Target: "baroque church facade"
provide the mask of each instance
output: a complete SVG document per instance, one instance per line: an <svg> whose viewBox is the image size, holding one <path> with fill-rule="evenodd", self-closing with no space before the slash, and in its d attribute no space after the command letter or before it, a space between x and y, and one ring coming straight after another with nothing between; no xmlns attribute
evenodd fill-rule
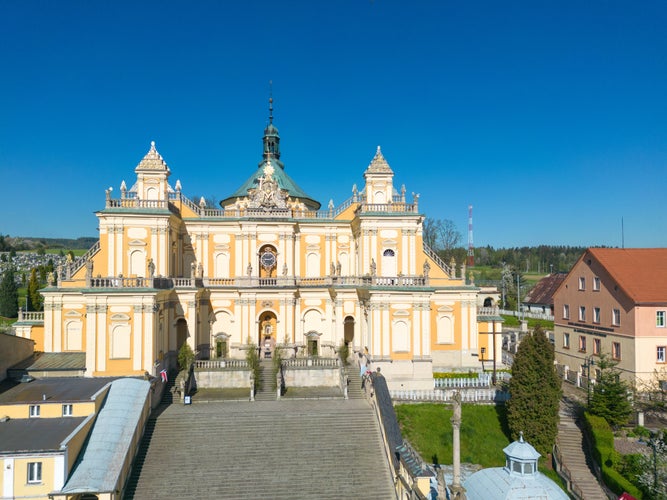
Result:
<svg viewBox="0 0 667 500"><path fill-rule="evenodd" d="M353 187L351 197L336 207L332 202L324 209L290 178L280 157L280 136L271 116L264 131L262 160L247 181L212 209L204 200L190 200L183 194L180 181L170 184L171 171L154 144L135 168L136 180L129 189L123 180L118 198L107 189L104 208L98 211L100 241L82 257L67 263L42 293L44 297L44 326L23 332L36 341L36 351L85 354L86 376L137 376L172 367L181 344L187 342L200 359L243 358L249 346L259 347L261 356L269 357L278 344L293 356L334 356L343 342L354 352L366 352L374 370L379 366L392 387L432 388L433 372L478 369L485 352L491 353L496 317L484 309L481 291L466 279L465 264L445 263L422 240L424 215L419 211L418 194L407 200L405 187L396 188L394 173L379 148L363 173L364 188Z"/></svg>

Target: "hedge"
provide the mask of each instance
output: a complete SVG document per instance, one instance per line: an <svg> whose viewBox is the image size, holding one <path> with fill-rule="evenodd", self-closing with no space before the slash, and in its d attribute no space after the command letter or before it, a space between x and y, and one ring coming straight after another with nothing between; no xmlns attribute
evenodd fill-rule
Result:
<svg viewBox="0 0 667 500"><path fill-rule="evenodd" d="M452 379L473 378L479 378L479 373L475 372L434 372L433 375L434 379Z"/></svg>
<svg viewBox="0 0 667 500"><path fill-rule="evenodd" d="M640 500L643 498L642 492L627 479L620 474L614 467L616 465L620 463L621 457L619 453L615 451L614 444L614 437L610 426L603 417L595 416L585 412L584 414L586 431L591 438L593 449L593 458L600 465L603 482L615 493L620 495L625 491Z"/></svg>

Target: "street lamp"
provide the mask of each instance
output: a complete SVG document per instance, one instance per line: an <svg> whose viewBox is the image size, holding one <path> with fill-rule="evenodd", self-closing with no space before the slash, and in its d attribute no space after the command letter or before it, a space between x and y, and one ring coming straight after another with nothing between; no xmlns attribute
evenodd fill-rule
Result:
<svg viewBox="0 0 667 500"><path fill-rule="evenodd" d="M587 404L590 408L590 400L591 396L590 392L591 386L591 366L595 366L595 361L592 355L585 357L584 363L582 367L587 370Z"/></svg>
<svg viewBox="0 0 667 500"><path fill-rule="evenodd" d="M486 350L486 348L485 347L481 347L481 354L482 370L484 374L484 361L485 361L484 357Z"/></svg>

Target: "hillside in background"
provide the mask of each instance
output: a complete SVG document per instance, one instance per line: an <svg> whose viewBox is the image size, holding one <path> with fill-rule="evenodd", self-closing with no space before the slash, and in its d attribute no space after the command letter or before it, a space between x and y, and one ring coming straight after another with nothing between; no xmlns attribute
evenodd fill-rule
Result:
<svg viewBox="0 0 667 500"><path fill-rule="evenodd" d="M8 235L0 235L0 252L17 251L35 251L41 249L54 249L75 250L80 249L87 250L99 239L96 237L80 237L75 239L61 238L20 237L12 237Z"/></svg>

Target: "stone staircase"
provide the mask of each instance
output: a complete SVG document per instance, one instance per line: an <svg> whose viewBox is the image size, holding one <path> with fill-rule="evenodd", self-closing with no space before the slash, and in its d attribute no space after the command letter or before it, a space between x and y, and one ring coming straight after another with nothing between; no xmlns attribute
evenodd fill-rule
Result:
<svg viewBox="0 0 667 500"><path fill-rule="evenodd" d="M558 442L564 466L569 470L572 481L585 500L607 500L607 497L591 470L590 462L584 446L582 430L578 427L577 420L579 412L577 403L564 397L560 404L560 420L558 430Z"/></svg>
<svg viewBox="0 0 667 500"><path fill-rule="evenodd" d="M288 499L369 499L388 500L396 498L376 418L367 400L333 400L263 401L226 403L174 404L167 407L157 416L150 419L124 495L124 499L186 499L199 498L232 499L255 498Z"/></svg>
<svg viewBox="0 0 667 500"><path fill-rule="evenodd" d="M355 362L351 362L346 368L346 372L348 377L349 384L348 385L348 399L363 399L364 397L363 393L361 389L361 385L360 368Z"/></svg>
<svg viewBox="0 0 667 500"><path fill-rule="evenodd" d="M270 359L266 360L260 360L260 371L259 382L255 398L256 401L271 401L276 400L276 389L274 388L275 382L273 372L273 364Z"/></svg>

